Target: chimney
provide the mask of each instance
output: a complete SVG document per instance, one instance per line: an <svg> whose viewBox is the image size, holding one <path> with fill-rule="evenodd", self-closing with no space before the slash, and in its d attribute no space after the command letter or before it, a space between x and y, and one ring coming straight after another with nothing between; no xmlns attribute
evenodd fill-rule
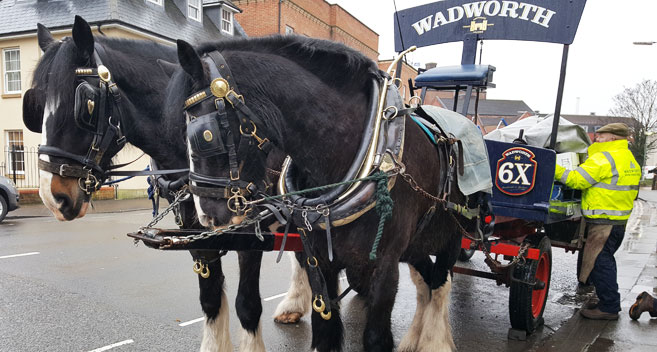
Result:
<svg viewBox="0 0 657 352"><path fill-rule="evenodd" d="M427 63L426 62L425 67L427 70L432 69L436 67L437 67L437 63L433 62L429 62L431 63Z"/></svg>

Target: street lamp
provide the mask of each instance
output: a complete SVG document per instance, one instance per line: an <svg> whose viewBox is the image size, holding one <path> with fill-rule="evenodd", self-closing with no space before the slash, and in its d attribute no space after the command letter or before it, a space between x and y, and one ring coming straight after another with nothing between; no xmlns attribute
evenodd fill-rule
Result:
<svg viewBox="0 0 657 352"><path fill-rule="evenodd" d="M644 170L647 166L648 159L647 151L648 141L649 137L657 133L650 131L646 131L648 132L645 132L644 151L643 158L643 163L642 168L644 168ZM642 177L645 177L645 175L643 171L642 173ZM645 171L647 172L648 170L646 169Z"/></svg>

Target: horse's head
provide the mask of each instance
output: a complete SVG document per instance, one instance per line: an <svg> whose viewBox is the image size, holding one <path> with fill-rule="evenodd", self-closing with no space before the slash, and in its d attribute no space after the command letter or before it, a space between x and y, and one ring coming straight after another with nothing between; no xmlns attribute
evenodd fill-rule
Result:
<svg viewBox="0 0 657 352"><path fill-rule="evenodd" d="M263 125L261 120L251 114L236 86L227 64L218 52L199 56L192 46L183 41L178 41L178 49L179 61L182 69L175 73L169 83L168 92L168 114L185 115L187 123L187 139L190 164L190 189L192 193L201 225L217 227L240 223L250 209L246 202L260 192L266 191L270 186L266 174L266 158L269 146L269 142L261 138Z"/></svg>
<svg viewBox="0 0 657 352"><path fill-rule="evenodd" d="M125 140L121 135L115 102L119 94L107 67L102 64L95 49L93 35L87 22L76 15L71 37L56 41L44 26L38 24L38 42L44 53L35 70L32 88L26 92L23 103L23 120L28 129L42 134L39 165L40 171L40 195L44 203L59 220L71 220L85 215L91 193L98 189L104 180L104 172L111 162L111 158L120 150Z"/></svg>

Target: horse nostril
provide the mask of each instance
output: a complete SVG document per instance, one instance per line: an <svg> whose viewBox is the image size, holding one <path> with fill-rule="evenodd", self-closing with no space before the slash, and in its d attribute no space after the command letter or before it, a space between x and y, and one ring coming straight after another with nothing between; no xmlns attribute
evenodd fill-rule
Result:
<svg viewBox="0 0 657 352"><path fill-rule="evenodd" d="M72 202L70 198L66 195L62 194L55 194L54 197L55 200L61 209L66 209L71 207L72 206Z"/></svg>

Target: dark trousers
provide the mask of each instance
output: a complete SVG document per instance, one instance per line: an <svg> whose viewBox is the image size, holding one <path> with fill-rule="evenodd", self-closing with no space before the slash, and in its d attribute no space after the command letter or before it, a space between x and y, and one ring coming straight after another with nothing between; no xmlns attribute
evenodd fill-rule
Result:
<svg viewBox="0 0 657 352"><path fill-rule="evenodd" d="M614 225L608 238L602 250L596 259L593 270L590 275L590 280L595 287L599 302L598 307L601 311L609 313L618 313L621 309L620 302L620 295L618 291L617 276L617 268L614 254L620 246L624 237L625 231L625 225Z"/></svg>

